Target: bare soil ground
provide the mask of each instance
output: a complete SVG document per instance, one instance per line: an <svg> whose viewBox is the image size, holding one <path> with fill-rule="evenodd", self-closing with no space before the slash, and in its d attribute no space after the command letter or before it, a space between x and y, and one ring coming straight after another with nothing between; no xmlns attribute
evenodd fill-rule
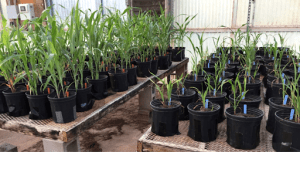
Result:
<svg viewBox="0 0 300 176"><path fill-rule="evenodd" d="M121 106L117 108L114 112L109 114L102 118L99 122L95 123L92 127L84 132L79 136L81 149L82 152L135 152L137 147L137 141L150 126L150 120L148 115L142 115L138 114L138 95L133 98ZM44 152L43 146L42 139L36 137L28 136L8 131L0 130L0 143L9 143L18 147L18 151L27 152Z"/></svg>

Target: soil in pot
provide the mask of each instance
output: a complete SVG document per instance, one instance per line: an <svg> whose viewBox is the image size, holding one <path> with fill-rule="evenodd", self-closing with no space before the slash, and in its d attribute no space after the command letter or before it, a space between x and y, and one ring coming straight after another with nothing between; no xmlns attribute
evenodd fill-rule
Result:
<svg viewBox="0 0 300 176"><path fill-rule="evenodd" d="M91 92L92 88L92 84L89 84L85 83L85 87L83 89L80 84L79 86L77 92L74 86L75 85L71 85L69 89L71 91L75 91L76 91L76 107L76 112L84 112L89 110L93 107L95 100Z"/></svg>
<svg viewBox="0 0 300 176"><path fill-rule="evenodd" d="M182 90L177 89L173 89L172 92L171 96L172 100L178 101L181 102L182 108L182 113L179 118L179 120L187 120L189 119L189 115L188 111L187 106L194 101L196 93L197 92L191 89L184 89L184 92L182 92Z"/></svg>
<svg viewBox="0 0 300 176"><path fill-rule="evenodd" d="M268 131L273 134L275 127L275 112L281 110L289 110L293 109L290 104L290 100L288 98L287 103L287 105L283 105L283 98L279 97L273 97L269 99L269 110L267 122L266 128L267 130Z"/></svg>
<svg viewBox="0 0 300 176"><path fill-rule="evenodd" d="M3 94L3 91L8 89L10 88L5 85L6 84L1 84L0 87L0 113L4 113L8 112L8 108L7 105L6 100Z"/></svg>
<svg viewBox="0 0 300 176"><path fill-rule="evenodd" d="M113 91L118 92L122 92L128 90L128 83L127 76L128 72L127 70L123 70L126 72L124 72L120 70L115 70L117 71L110 71L109 74L110 79L111 83L111 87Z"/></svg>
<svg viewBox="0 0 300 176"><path fill-rule="evenodd" d="M171 136L175 135L180 134L178 128L179 118L182 112L181 111L181 103L177 101L172 101L170 107L166 107L162 105L162 100L154 99L156 100L151 101L150 105L152 109L152 124L151 131L156 134L160 136ZM164 102L167 103L169 102Z"/></svg>
<svg viewBox="0 0 300 176"><path fill-rule="evenodd" d="M240 108L244 106L245 103L247 106L248 107L256 108L258 109L260 104L262 100L263 99L259 96L253 95L248 95L248 92L245 96L245 99L242 99L239 104L238 107L240 107ZM234 101L234 96L232 93L229 97L231 104L230 102L230 107L233 107ZM238 94L237 96L239 96Z"/></svg>
<svg viewBox="0 0 300 176"><path fill-rule="evenodd" d="M219 115L217 119L218 123L221 123L225 118L224 111L225 101L227 94L226 92L221 93L219 90L218 93L217 91L214 97L213 92L209 92L207 96L206 95L206 99L207 99L211 102L215 104L218 104L220 107ZM200 98L201 98L200 94L199 97Z"/></svg>
<svg viewBox="0 0 300 176"><path fill-rule="evenodd" d="M64 97L61 94L59 99L56 94L57 93L53 93L47 96L50 102L52 114L53 115L52 117L55 123L68 123L73 121L77 118L76 109L76 92L72 91L69 91L69 97Z"/></svg>
<svg viewBox="0 0 300 176"><path fill-rule="evenodd" d="M27 89L22 86L20 86L16 88L16 92L12 93L10 88L3 91L3 94L6 100L7 105L8 109L8 115L11 116L17 117L21 116L28 115L30 110L29 105L27 98L25 94L26 90Z"/></svg>
<svg viewBox="0 0 300 176"><path fill-rule="evenodd" d="M135 66L131 68L129 68L127 69L128 73L127 77L128 81L128 86L132 86L137 84L137 67Z"/></svg>
<svg viewBox="0 0 300 176"><path fill-rule="evenodd" d="M299 139L300 131L300 123L297 123L289 120L291 110L280 110L275 113L275 127L273 136L272 141L272 146L275 151L280 152L300 152L300 137Z"/></svg>
<svg viewBox="0 0 300 176"><path fill-rule="evenodd" d="M218 132L218 117L220 109L220 107L218 104L214 104L210 102L208 102L208 108L204 109L203 104L198 102L199 103L190 103L188 106L190 124L189 127L188 136L190 137L196 141L207 142L213 141L217 138Z"/></svg>
<svg viewBox="0 0 300 176"><path fill-rule="evenodd" d="M152 60L151 61L151 67L150 72L156 75L158 70L158 59L157 61L156 57Z"/></svg>
<svg viewBox="0 0 300 176"><path fill-rule="evenodd" d="M161 70L167 70L169 67L169 56L167 55L165 56L158 56L158 69Z"/></svg>
<svg viewBox="0 0 300 176"><path fill-rule="evenodd" d="M91 93L93 97L97 100L100 100L107 97L108 96L107 87L108 76L106 75L99 75L99 79L95 80L91 79L91 77L87 77L87 82L91 84L92 84L92 86Z"/></svg>
<svg viewBox="0 0 300 176"><path fill-rule="evenodd" d="M259 144L260 140L260 127L262 118L264 114L264 112L259 109L255 108L248 107L247 110L247 117L243 116L234 115L234 109L232 107L225 109L225 113L227 117L227 143L231 146L238 149L252 149L256 148ZM241 109L238 108L236 113L238 114L243 112L244 108L244 107Z"/></svg>
<svg viewBox="0 0 300 176"><path fill-rule="evenodd" d="M143 62L140 61L142 60L136 60L137 68L137 73L138 77L148 77L152 76L150 72L149 72L151 69L151 61Z"/></svg>
<svg viewBox="0 0 300 176"><path fill-rule="evenodd" d="M50 103L48 99L48 95L54 92L54 90L49 88L42 92L38 91L38 95L30 95L30 91L25 93L27 97L29 103L30 111L29 115L29 119L36 120L41 120L48 119L52 117L51 107Z"/></svg>

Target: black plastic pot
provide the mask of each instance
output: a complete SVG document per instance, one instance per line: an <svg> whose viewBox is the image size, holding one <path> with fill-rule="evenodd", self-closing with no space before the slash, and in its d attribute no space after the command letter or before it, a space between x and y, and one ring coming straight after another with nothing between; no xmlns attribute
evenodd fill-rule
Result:
<svg viewBox="0 0 300 176"><path fill-rule="evenodd" d="M273 134L275 127L275 112L279 110L289 110L293 109L292 107L288 106L283 106L283 99L279 97L274 97L269 99L269 112L267 121L266 130ZM289 104L289 100L288 98L287 104Z"/></svg>
<svg viewBox="0 0 300 176"><path fill-rule="evenodd" d="M52 117L55 123L68 123L73 121L77 118L76 109L76 92L72 91L69 91L69 97L63 98L57 98L57 97L56 93L53 93L47 96L50 102L52 114L53 115ZM62 94L61 97L63 97Z"/></svg>
<svg viewBox="0 0 300 176"><path fill-rule="evenodd" d="M151 67L150 72L156 75L158 70L158 61L156 58L155 60L151 60Z"/></svg>
<svg viewBox="0 0 300 176"><path fill-rule="evenodd" d="M107 97L108 96L107 87L107 82L108 76L106 75L99 75L99 79L95 80L91 79L91 76L87 77L87 82L88 82L93 85L92 86L91 93L93 97L97 100L100 100Z"/></svg>
<svg viewBox="0 0 300 176"><path fill-rule="evenodd" d="M207 99L211 102L215 104L218 104L220 106L219 115L217 119L218 123L221 123L225 118L224 114L225 98L227 94L226 92L221 93L219 90L217 93L216 91L216 95L218 96L214 97L212 92L208 92L210 93L206 96L206 100ZM201 98L200 96L199 94L199 98Z"/></svg>
<svg viewBox="0 0 300 176"><path fill-rule="evenodd" d="M285 119L290 117L290 110L280 110L275 113L275 128L272 140L272 146L275 151L280 152L300 152L300 137L299 139L300 131L300 123L297 123L293 121L287 120Z"/></svg>
<svg viewBox="0 0 300 176"><path fill-rule="evenodd" d="M267 83L267 88L266 93L265 104L269 105L269 98L276 97L281 97L283 96L283 92L282 89L283 88L282 83L275 83L271 82L268 78ZM287 91L288 95L290 93L289 90Z"/></svg>
<svg viewBox="0 0 300 176"><path fill-rule="evenodd" d="M243 107L245 103L247 106L248 107L256 108L258 109L260 104L262 100L263 99L259 96L253 95L248 95L248 92L245 97L245 100L241 100L238 106L239 107ZM234 100L234 96L232 93L229 97L231 104L230 102L230 107L233 107Z"/></svg>
<svg viewBox="0 0 300 176"><path fill-rule="evenodd" d="M188 110L187 108L188 104L192 103L194 100L196 93L194 90L190 89L186 89L184 90L184 94L182 94L182 90L179 90L177 93L177 89L173 89L172 92L171 96L172 100L179 101L183 107L182 111L183 111L179 118L179 120L188 120L189 118Z"/></svg>
<svg viewBox="0 0 300 176"><path fill-rule="evenodd" d="M162 107L162 105L161 100L156 99L152 101L151 101L150 105L152 108L152 124L151 131L156 134L160 136L172 136L178 134L180 134L178 130L179 116L180 118L181 110L181 103L177 101L172 101L171 103L172 107L168 108L166 108Z"/></svg>
<svg viewBox="0 0 300 176"><path fill-rule="evenodd" d="M8 89L10 88L5 85L1 85L0 88L0 113L4 113L8 112L8 108L7 105L6 100L3 94L3 91Z"/></svg>
<svg viewBox="0 0 300 176"><path fill-rule="evenodd" d="M33 120L42 120L51 118L52 116L51 108L50 103L47 97L48 97L48 93L47 90L43 92L38 92L38 95L30 95L29 91L25 93L27 97L29 104L30 109L29 118ZM52 89L51 93L55 92Z"/></svg>
<svg viewBox="0 0 300 176"><path fill-rule="evenodd" d="M128 84L127 75L128 73L127 69L124 73L122 71L118 70L116 72L114 71L110 71L109 74L111 83L111 87L113 91L118 92L122 92L128 90Z"/></svg>
<svg viewBox="0 0 300 176"><path fill-rule="evenodd" d="M142 62L139 60L137 60L137 73L138 77L150 77L151 75L149 71L151 71L151 61L146 62Z"/></svg>
<svg viewBox="0 0 300 176"><path fill-rule="evenodd" d="M165 70L169 68L169 56L158 56L158 69L161 70Z"/></svg>
<svg viewBox="0 0 300 176"><path fill-rule="evenodd" d="M27 98L25 94L25 89L18 89L17 87L17 91L14 93L11 92L11 89L7 89L3 91L3 94L6 100L6 102L8 109L8 115L11 116L17 117L21 116L28 115L30 110Z"/></svg>
<svg viewBox="0 0 300 176"><path fill-rule="evenodd" d="M200 109L203 105L204 104L197 102L199 103L190 103L188 106L190 124L189 127L188 136L195 140L195 141L208 142L212 141L216 139L218 134L218 117L220 109L220 107L218 104L214 104L210 102L208 104L208 108L214 110L204 112L200 111Z"/></svg>
<svg viewBox="0 0 300 176"><path fill-rule="evenodd" d="M247 83L246 86L246 90L248 90L247 95L251 95L260 96L261 92L260 91L261 83L263 83L259 80L256 80L255 78L255 83L252 83L252 80L251 83ZM241 83L242 87L244 86L243 81Z"/></svg>
<svg viewBox="0 0 300 176"><path fill-rule="evenodd" d="M71 91L76 91L76 111L79 112L84 112L89 110L92 109L93 106L95 101L91 92L92 88L92 84L88 84L87 87L88 88L84 88L78 87L77 92L73 85L68 89Z"/></svg>
<svg viewBox="0 0 300 176"><path fill-rule="evenodd" d="M111 88L110 78L108 72L108 71L103 72L105 71L101 72L99 72L99 75L106 75L108 77L107 80L107 88Z"/></svg>
<svg viewBox="0 0 300 176"><path fill-rule="evenodd" d="M188 89L194 87L195 87L200 91L206 90L206 86L205 83L206 79L204 77L200 76L197 77L197 81L194 81L194 76L190 75L191 76L188 76L184 83L184 86ZM197 91L194 98L194 102L198 100L198 94Z"/></svg>
<svg viewBox="0 0 300 176"><path fill-rule="evenodd" d="M169 68L172 64L172 54L167 54L168 58L168 60Z"/></svg>
<svg viewBox="0 0 300 176"><path fill-rule="evenodd" d="M238 116L234 115L234 109L231 107L225 110L225 113L227 117L227 143L231 146L238 149L252 149L256 148L259 144L260 140L260 127L262 118L264 114L264 112L259 109L248 107L247 110L247 114L251 114L255 116L256 117L246 117ZM244 107L242 110L238 109L237 108L237 113L242 112L243 112Z"/></svg>
<svg viewBox="0 0 300 176"><path fill-rule="evenodd" d="M136 66L133 68L129 68L127 69L128 73L127 78L128 76L127 80L128 78L128 86L132 86L137 84L137 68Z"/></svg>
<svg viewBox="0 0 300 176"><path fill-rule="evenodd" d="M91 74L90 70L83 70L83 79L84 79L89 76L91 76Z"/></svg>

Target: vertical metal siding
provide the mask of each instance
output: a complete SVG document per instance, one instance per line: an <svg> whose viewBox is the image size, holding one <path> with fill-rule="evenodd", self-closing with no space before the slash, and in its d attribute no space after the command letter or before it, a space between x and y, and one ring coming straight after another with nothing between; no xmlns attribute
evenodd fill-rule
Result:
<svg viewBox="0 0 300 176"><path fill-rule="evenodd" d="M300 26L300 0L271 0L273 1L267 0L260 0L255 2L256 4L255 16L254 23L255 26L270 26L274 27L279 26Z"/></svg>
<svg viewBox="0 0 300 176"><path fill-rule="evenodd" d="M181 24L185 20L186 16L180 14L184 14L188 15L193 16L197 14L197 17L189 24L188 28L214 28L218 27L222 25L229 26L227 27L231 26L232 20L232 18L233 0L221 0L223 1L217 0L174 0L173 3L174 9L174 13L172 14L176 17L175 21Z"/></svg>

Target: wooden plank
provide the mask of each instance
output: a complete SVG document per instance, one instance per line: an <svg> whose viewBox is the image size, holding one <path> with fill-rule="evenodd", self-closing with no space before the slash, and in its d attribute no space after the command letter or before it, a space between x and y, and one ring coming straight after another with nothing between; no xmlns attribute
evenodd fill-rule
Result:
<svg viewBox="0 0 300 176"><path fill-rule="evenodd" d="M37 121L32 120L27 117L29 116L15 117L11 117L4 114L0 114L0 128L5 130L14 131L16 132L34 136L67 142L75 138L79 134L85 130L91 127L94 123L98 121L106 115L113 111L117 107L123 104L130 99L135 96L144 88L154 83L150 82L150 78L157 82L158 80L152 76L153 77L147 78L138 78L138 84L134 86L129 87L129 90L122 92L114 92L110 91L111 95L106 98L102 100L96 100L93 109L89 110L89 111L77 113L78 118L74 121L66 124L58 124L54 123L52 119ZM158 70L157 76L161 79L169 75L178 69L178 68L183 67L190 61L187 57L186 59L180 62L173 62L172 66L167 70Z"/></svg>

